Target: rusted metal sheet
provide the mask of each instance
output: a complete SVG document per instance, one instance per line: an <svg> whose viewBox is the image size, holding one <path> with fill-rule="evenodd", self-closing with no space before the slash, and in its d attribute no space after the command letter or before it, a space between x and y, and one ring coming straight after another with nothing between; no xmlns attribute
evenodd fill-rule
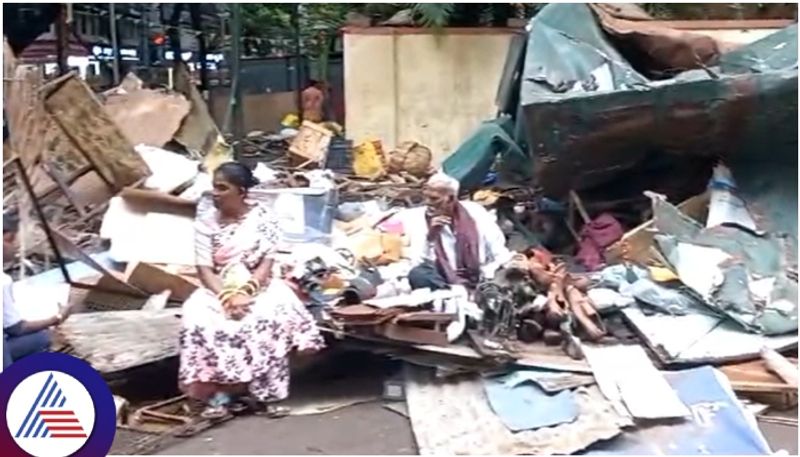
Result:
<svg viewBox="0 0 800 457"><path fill-rule="evenodd" d="M92 164L110 188L118 190L136 183L150 175L150 171L146 164L104 109L87 85L73 74L47 88L44 97L45 108L55 119L65 134Z"/></svg>
<svg viewBox="0 0 800 457"><path fill-rule="evenodd" d="M158 147L162 147L172 139L190 110L190 104L182 95L153 90L143 89L123 93L109 94L103 104L110 116L128 139L133 145L144 144Z"/></svg>
<svg viewBox="0 0 800 457"><path fill-rule="evenodd" d="M571 454L579 451L598 441L610 439L621 433L621 427L631 425L630 421L618 415L596 387L579 388L574 392L579 411L578 419L571 423L516 433L510 431L492 410L483 391L482 380L478 377L470 377L451 382L437 382L423 370L408 366L405 388L411 423L421 455L456 455L523 454L538 455Z"/></svg>
<svg viewBox="0 0 800 457"><path fill-rule="evenodd" d="M643 63L652 70L670 72L699 68L705 65L712 65L716 63L720 54L720 47L716 40L706 35L678 30L650 21L648 17L635 17L629 14L622 15L617 12L617 8L607 4L591 4L590 6L599 19L604 30L622 43L626 43L633 46L641 51L640 57ZM627 9L640 7L632 5Z"/></svg>
<svg viewBox="0 0 800 457"><path fill-rule="evenodd" d="M677 44L686 39L682 32L669 32L666 38L660 36L665 30L658 24L608 19L618 33L646 39L643 44L622 45L608 37L591 6L584 4L549 4L531 22L520 93L523 118L537 183L549 197L563 197L572 189L591 189L609 183L625 175L634 176L645 170L663 170L656 176L664 176L672 169L671 181L688 178L676 171L692 157L694 168L704 168L709 172L714 159L739 155L754 156L765 150L796 148L797 90L797 26L792 26L729 53L719 53L719 65L712 66L712 51L693 65ZM666 79L656 73L670 66L693 68ZM651 62L646 59L662 61L661 68ZM663 39L672 44L661 49ZM702 41L701 46L713 47L710 42ZM701 180L696 185L695 193L703 186Z"/></svg>

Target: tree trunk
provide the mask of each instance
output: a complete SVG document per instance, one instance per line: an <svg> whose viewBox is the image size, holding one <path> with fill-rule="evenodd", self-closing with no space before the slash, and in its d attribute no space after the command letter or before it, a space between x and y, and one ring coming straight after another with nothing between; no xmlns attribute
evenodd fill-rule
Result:
<svg viewBox="0 0 800 457"><path fill-rule="evenodd" d="M200 87L201 92L208 90L208 77L206 56L207 50L205 33L203 30L200 9L200 4L194 3L190 3L189 8L193 29L199 32L198 39L198 48L199 56L198 60L200 73L200 78L201 82Z"/></svg>

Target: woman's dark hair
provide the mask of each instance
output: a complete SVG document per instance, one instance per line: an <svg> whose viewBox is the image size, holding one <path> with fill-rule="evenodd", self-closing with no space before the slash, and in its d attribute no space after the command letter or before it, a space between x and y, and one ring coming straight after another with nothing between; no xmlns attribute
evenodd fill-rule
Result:
<svg viewBox="0 0 800 457"><path fill-rule="evenodd" d="M249 189L259 184L259 180L255 177L250 169L246 166L238 162L226 162L218 167L215 172L219 174L227 181L237 186L245 189Z"/></svg>

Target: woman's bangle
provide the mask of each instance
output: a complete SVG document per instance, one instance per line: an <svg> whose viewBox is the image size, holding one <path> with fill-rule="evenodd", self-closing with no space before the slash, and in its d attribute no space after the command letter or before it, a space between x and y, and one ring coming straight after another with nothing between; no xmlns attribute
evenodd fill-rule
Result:
<svg viewBox="0 0 800 457"><path fill-rule="evenodd" d="M221 291L217 296L218 300L224 304L226 302L231 298L238 293L238 290L230 288L226 288Z"/></svg>

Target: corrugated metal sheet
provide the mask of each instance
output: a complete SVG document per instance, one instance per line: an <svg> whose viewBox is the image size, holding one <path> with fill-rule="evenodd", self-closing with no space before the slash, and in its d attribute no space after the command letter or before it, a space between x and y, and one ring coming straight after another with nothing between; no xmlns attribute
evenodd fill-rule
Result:
<svg viewBox="0 0 800 457"><path fill-rule="evenodd" d="M575 395L579 410L579 418L572 423L529 431L514 433L507 429L491 409L484 392L481 379L477 376L464 378L453 382L435 382L431 373L424 370L408 366L406 373L406 398L413 429L421 455L532 454L570 454L583 449L595 442L612 438L621 433L621 427L629 424L627 420L615 413L612 406L595 387L577 389Z"/></svg>
<svg viewBox="0 0 800 457"><path fill-rule="evenodd" d="M783 349L796 345L798 341L797 334L770 337L744 332L733 323L714 316L693 313L683 316L654 315L646 316L639 308L633 307L622 311L627 321L631 323L643 340L665 364L693 364L740 360L758 357L759 350L765 346L775 349Z"/></svg>

